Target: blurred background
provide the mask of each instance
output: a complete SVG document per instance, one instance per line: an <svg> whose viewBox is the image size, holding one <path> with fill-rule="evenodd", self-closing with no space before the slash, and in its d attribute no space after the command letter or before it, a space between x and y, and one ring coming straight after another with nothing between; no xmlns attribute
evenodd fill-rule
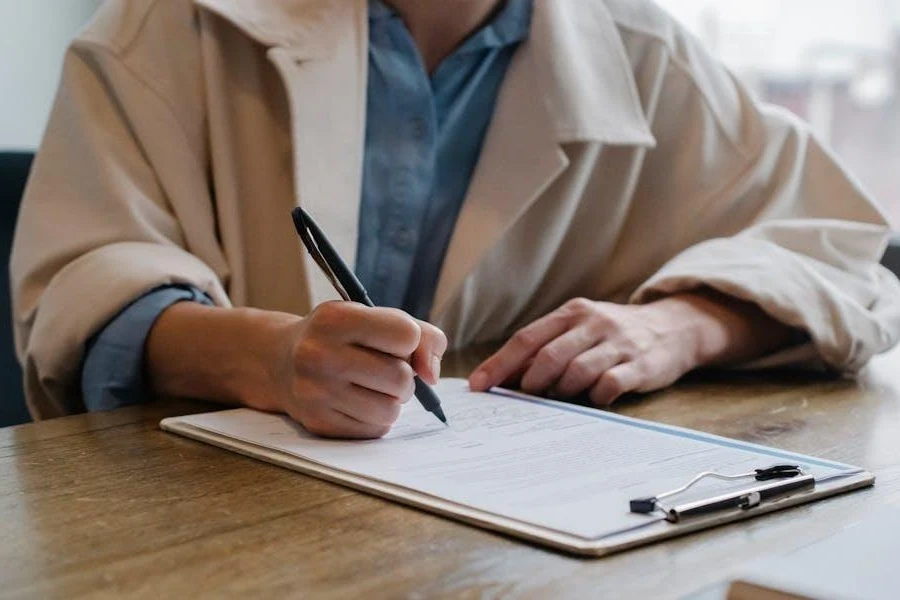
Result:
<svg viewBox="0 0 900 600"><path fill-rule="evenodd" d="M900 0L656 0L676 16L739 76L758 98L786 107L810 122L819 137L839 155L847 167L862 181L865 188L879 200L893 218L895 229L900 227L900 56Z"/></svg>

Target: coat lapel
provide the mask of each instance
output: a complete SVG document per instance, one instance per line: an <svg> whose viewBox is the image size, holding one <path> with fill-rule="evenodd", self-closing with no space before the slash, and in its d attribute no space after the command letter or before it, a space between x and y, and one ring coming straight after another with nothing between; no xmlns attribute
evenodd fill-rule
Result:
<svg viewBox="0 0 900 600"><path fill-rule="evenodd" d="M487 253L500 243L504 234L538 197L547 191L569 164L562 145L568 143L596 143L651 146L655 143L640 100L631 67L616 26L604 3L599 0L535 0L530 38L519 49L505 78L480 158L457 222L444 262L430 319L437 322L458 296L463 284Z"/></svg>
<svg viewBox="0 0 900 600"><path fill-rule="evenodd" d="M527 52L520 52L514 59L503 85L478 163L457 221L444 261L430 317L433 322L437 321L459 291L464 281L485 254L495 245L521 212L564 170L568 162L558 143L543 100L537 91L534 65Z"/></svg>
<svg viewBox="0 0 900 600"><path fill-rule="evenodd" d="M261 43L269 46L268 56L279 72L287 92L291 115L296 201L313 216L341 256L353 268L356 254L365 129L368 22L366 0L257 0L253 2L230 0L195 0L200 4L230 20ZM339 297L308 254L302 250L311 306Z"/></svg>

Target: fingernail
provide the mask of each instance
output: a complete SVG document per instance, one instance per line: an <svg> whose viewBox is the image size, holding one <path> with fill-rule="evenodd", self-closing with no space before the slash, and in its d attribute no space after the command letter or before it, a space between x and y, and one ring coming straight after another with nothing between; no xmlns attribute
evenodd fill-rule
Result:
<svg viewBox="0 0 900 600"><path fill-rule="evenodd" d="M488 380L487 375L482 371L477 371L470 376L470 388L474 390L483 390L487 386Z"/></svg>
<svg viewBox="0 0 900 600"><path fill-rule="evenodd" d="M431 368L434 379L436 383L440 377L441 365L441 360L439 356L433 355L431 362Z"/></svg>

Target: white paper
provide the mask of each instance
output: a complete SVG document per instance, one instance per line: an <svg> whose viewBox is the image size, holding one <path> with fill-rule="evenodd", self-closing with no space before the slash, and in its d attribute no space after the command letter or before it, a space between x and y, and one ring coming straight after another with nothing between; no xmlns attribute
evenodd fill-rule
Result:
<svg viewBox="0 0 900 600"><path fill-rule="evenodd" d="M725 473L738 473L785 462L801 464L820 479L846 471L851 468L812 459L805 463L796 455L720 440L707 436L660 427L598 411L547 401L521 399L494 393L471 393L464 380L444 379L436 388L451 426L445 426L413 400L405 406L396 426L385 439L366 441L331 440L314 437L286 417L242 409L179 418L179 422L282 452L339 470L399 486L484 511L589 539L596 539L659 519L629 512L629 499L653 495L681 486L699 472L712 469ZM731 488L713 480L699 485L681 500ZM751 479L737 484L743 488L754 483Z"/></svg>

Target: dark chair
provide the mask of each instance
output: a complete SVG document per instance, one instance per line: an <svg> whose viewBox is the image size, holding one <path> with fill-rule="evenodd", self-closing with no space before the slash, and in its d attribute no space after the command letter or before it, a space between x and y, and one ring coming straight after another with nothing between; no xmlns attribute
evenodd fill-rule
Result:
<svg viewBox="0 0 900 600"><path fill-rule="evenodd" d="M21 370L15 356L11 321L10 286L8 267L12 242L21 198L33 159L33 153L15 152L0 152L0 258L2 262L4 275L0 287L0 427L19 424L31 421L24 400Z"/></svg>
<svg viewBox="0 0 900 600"><path fill-rule="evenodd" d="M886 251L882 260L882 264L900 278L900 234L895 234L890 243Z"/></svg>

